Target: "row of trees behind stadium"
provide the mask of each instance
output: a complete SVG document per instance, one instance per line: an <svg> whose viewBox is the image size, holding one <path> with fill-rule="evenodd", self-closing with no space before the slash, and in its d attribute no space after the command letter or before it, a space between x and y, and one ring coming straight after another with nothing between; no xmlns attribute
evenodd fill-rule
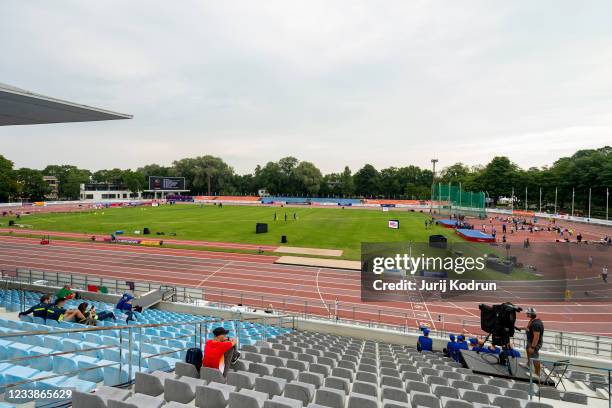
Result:
<svg viewBox="0 0 612 408"><path fill-rule="evenodd" d="M0 203L16 197L33 201L42 199L48 191L42 176L56 176L59 181L59 195L61 199L79 199L79 184L90 182L119 183L126 185L129 190L138 191L146 188L148 176L184 176L192 194L225 195L252 195L264 187L272 195L311 196L376 197L414 199L429 199L431 190L433 171L411 165L404 167L391 167L379 170L368 163L354 173L346 166L342 172L323 175L315 164L292 157L288 157L256 167L252 174L237 175L232 168L220 158L208 155L174 161L171 166L151 164L135 170L116 169L92 171L69 165L50 165L41 170L25 168L14 169L11 161L0 155ZM543 209L551 210L557 194L558 211L569 211L573 194L575 209L587 211L589 188L592 195L592 216L605 214L607 189L612 188L612 146L596 149L579 151L570 157L560 158L549 167L522 169L505 156L494 157L488 164L470 167L458 162L445 168L436 177L437 182L461 183L465 191L485 191L496 205L500 197L510 197L512 190L522 202L526 188L529 195L528 202L538 206L541 188Z"/></svg>

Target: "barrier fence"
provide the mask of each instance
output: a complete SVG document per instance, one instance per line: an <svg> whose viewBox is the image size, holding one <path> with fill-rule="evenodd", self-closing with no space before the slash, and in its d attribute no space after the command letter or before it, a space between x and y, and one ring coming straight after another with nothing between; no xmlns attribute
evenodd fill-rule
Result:
<svg viewBox="0 0 612 408"><path fill-rule="evenodd" d="M480 328L480 321L441 314L431 314L431 320L422 318L420 310L393 311L373 305L347 305L340 302L324 302L319 299L306 299L295 297L282 297L251 292L205 288L174 286L159 282L134 282L134 295L141 295L154 290L161 290L166 294L163 300L236 311L246 307L251 311L270 311L284 315L289 315L308 320L322 320L384 329L396 332L418 334L421 330L413 323L417 321L428 322L431 335L446 338L450 332L456 334L464 333L481 337L486 335ZM36 284L60 287L67 284L74 289L87 290L88 285L105 285L109 292L119 295L131 288L126 281L87 275L43 271L21 268L11 270L2 270L2 279L6 282ZM612 337L570 333L546 330L544 335L545 351L557 352L570 356L582 356L612 359ZM516 331L514 339L515 348L524 349L526 342L525 332Z"/></svg>

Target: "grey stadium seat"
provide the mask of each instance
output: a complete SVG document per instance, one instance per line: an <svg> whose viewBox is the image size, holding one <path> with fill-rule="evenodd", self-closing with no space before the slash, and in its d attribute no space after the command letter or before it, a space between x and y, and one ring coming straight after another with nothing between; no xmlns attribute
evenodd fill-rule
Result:
<svg viewBox="0 0 612 408"><path fill-rule="evenodd" d="M352 388L351 392L375 397L378 397L378 388L375 384L364 382L356 381L352 383Z"/></svg>
<svg viewBox="0 0 612 408"><path fill-rule="evenodd" d="M228 408L263 408L263 404L268 398L267 394L256 391L245 389L237 392L230 392L229 400L228 404Z"/></svg>
<svg viewBox="0 0 612 408"><path fill-rule="evenodd" d="M195 397L196 387L200 385L205 385L204 380L188 377L183 377L176 379L169 378L165 380L164 387L164 397L166 401L174 401L186 404L194 400Z"/></svg>
<svg viewBox="0 0 612 408"><path fill-rule="evenodd" d="M450 384L449 385L454 388L461 389L470 390L474 390L474 385L471 383L466 381L460 380L452 380Z"/></svg>
<svg viewBox="0 0 612 408"><path fill-rule="evenodd" d="M563 401L586 405L588 401L588 397L584 394L577 393L571 392L564 392L561 397Z"/></svg>
<svg viewBox="0 0 612 408"><path fill-rule="evenodd" d="M525 404L524 408L554 408L552 405L544 403L532 401L530 401Z"/></svg>
<svg viewBox="0 0 612 408"><path fill-rule="evenodd" d="M504 391L504 396L506 396L514 398L527 400L529 397L528 393L522 390L516 389L508 389Z"/></svg>
<svg viewBox="0 0 612 408"><path fill-rule="evenodd" d="M387 386L399 388L404 388L404 383L401 379L393 377L386 376L382 376L380 380L380 385L383 386Z"/></svg>
<svg viewBox="0 0 612 408"><path fill-rule="evenodd" d="M249 372L257 374L261 376L268 375L272 375L273 371L275 367L271 365L267 364L259 363L252 363L249 367Z"/></svg>
<svg viewBox="0 0 612 408"><path fill-rule="evenodd" d="M519 399L503 396L493 396L491 405L498 406L504 408L521 408L521 403Z"/></svg>
<svg viewBox="0 0 612 408"><path fill-rule="evenodd" d="M423 382L424 381L424 377L420 374L415 372L404 372L402 376L402 379L406 381L406 380L413 381Z"/></svg>
<svg viewBox="0 0 612 408"><path fill-rule="evenodd" d="M432 390L433 394L441 398L442 397L446 397L454 399L459 399L459 391L456 389L451 387L440 385L434 385L433 387L432 385Z"/></svg>
<svg viewBox="0 0 612 408"><path fill-rule="evenodd" d="M355 380L358 381L374 383L377 383L378 381L377 375L372 373L359 371L356 373Z"/></svg>
<svg viewBox="0 0 612 408"><path fill-rule="evenodd" d="M377 398L368 395L364 395L356 393L352 393L349 397L348 404L347 408L379 408L378 402Z"/></svg>
<svg viewBox="0 0 612 408"><path fill-rule="evenodd" d="M345 394L348 395L350 388L350 383L347 379L343 378L335 377L327 377L324 383L325 387L336 389L344 391Z"/></svg>
<svg viewBox="0 0 612 408"><path fill-rule="evenodd" d="M295 369L299 371L307 371L310 363L298 360L287 360L287 364L286 367L288 368Z"/></svg>
<svg viewBox="0 0 612 408"><path fill-rule="evenodd" d="M302 408L302 404L301 401L296 400L279 396L275 396L270 400L265 401L263 408Z"/></svg>
<svg viewBox="0 0 612 408"><path fill-rule="evenodd" d="M265 377L260 377L255 380L255 391L266 393L271 399L275 394L280 396L283 392L286 384L286 380L279 378L268 376L263 376Z"/></svg>
<svg viewBox="0 0 612 408"><path fill-rule="evenodd" d="M282 378L288 381L292 381L298 378L299 372L298 370L289 368L279 367L275 367L272 374L275 378L276 377Z"/></svg>
<svg viewBox="0 0 612 408"><path fill-rule="evenodd" d="M253 389L255 382L256 378L258 378L258 375L253 373L247 372L229 372L227 376L227 384L235 387L237 391L238 391L244 388L249 389Z"/></svg>
<svg viewBox="0 0 612 408"><path fill-rule="evenodd" d="M216 383L209 383L211 384L196 387L196 392L195 405L200 408L223 408L228 404L230 393L235 391L235 387L226 384Z"/></svg>
<svg viewBox="0 0 612 408"><path fill-rule="evenodd" d="M164 383L166 379L172 379L176 378L174 374L161 371L156 371L150 374L142 372L135 372L135 383L134 392L137 393L153 396L158 396L164 393ZM193 365L189 364L194 370L195 372L195 368ZM186 378L192 378L194 377L186 376Z"/></svg>
<svg viewBox="0 0 612 408"><path fill-rule="evenodd" d="M271 365L275 367L285 367L287 362L287 360L283 358L274 356L266 356L265 361L265 363Z"/></svg>
<svg viewBox="0 0 612 408"><path fill-rule="evenodd" d="M193 364L182 362L176 362L175 368L175 372L176 376L183 377L181 376L186 376L194 378L199 378L199 374L197 370Z"/></svg>
<svg viewBox="0 0 612 408"><path fill-rule="evenodd" d="M200 372L200 378L204 380L209 383L211 382L220 383L225 383L226 380L222 373L217 369L215 369L207 367L201 367Z"/></svg>
<svg viewBox="0 0 612 408"><path fill-rule="evenodd" d="M476 391L470 390L460 390L460 399L470 402L475 403L483 404L487 405L490 404L490 399L488 395L484 393Z"/></svg>
<svg viewBox="0 0 612 408"><path fill-rule="evenodd" d="M107 405L108 408L159 408L165 403L164 399L159 397L155 397L143 394L135 394L124 400L115 400L109 399Z"/></svg>
<svg viewBox="0 0 612 408"><path fill-rule="evenodd" d="M477 391L489 394L502 395L502 391L499 387L491 385L486 384L482 384L477 387Z"/></svg>
<svg viewBox="0 0 612 408"><path fill-rule="evenodd" d="M305 372L301 372L298 376L298 380L301 382L308 383L313 385L317 388L319 388L323 383L323 379L324 379L323 375L317 373Z"/></svg>
<svg viewBox="0 0 612 408"><path fill-rule="evenodd" d="M431 394L412 391L410 393L410 397L412 405L413 406L425 407L430 408L440 408L440 400L435 395Z"/></svg>
<svg viewBox="0 0 612 408"><path fill-rule="evenodd" d="M283 395L288 398L299 400L306 406L313 400L315 392L315 388L312 384L293 381L293 382L286 384L284 393Z"/></svg>
<svg viewBox="0 0 612 408"><path fill-rule="evenodd" d="M445 408L472 408L475 406L471 403L466 401L462 401L462 400L443 397L442 400L442 407Z"/></svg>
<svg viewBox="0 0 612 408"><path fill-rule="evenodd" d="M131 394L128 390L121 389L113 387L103 386L96 390L95 394L87 393L76 391L73 392L73 396L72 403L74 408L107 408L107 403L109 399L112 399L120 401L127 399Z"/></svg>
<svg viewBox="0 0 612 408"><path fill-rule="evenodd" d="M341 391L325 387L320 387L316 392L315 399L315 403L328 407L333 408L344 408L345 402L345 394Z"/></svg>
<svg viewBox="0 0 612 408"><path fill-rule="evenodd" d="M408 402L409 397L407 392L402 389L393 387L383 386L381 390L381 396L383 400L389 400L403 402Z"/></svg>
<svg viewBox="0 0 612 408"><path fill-rule="evenodd" d="M406 388L407 392L416 391L424 393L430 393L430 386L427 384L423 382L411 381L407 381L406 384Z"/></svg>

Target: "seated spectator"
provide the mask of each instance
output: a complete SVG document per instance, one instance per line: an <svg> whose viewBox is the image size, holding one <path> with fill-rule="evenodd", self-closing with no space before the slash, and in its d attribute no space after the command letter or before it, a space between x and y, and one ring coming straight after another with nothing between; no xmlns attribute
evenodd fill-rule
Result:
<svg viewBox="0 0 612 408"><path fill-rule="evenodd" d="M95 314L95 308L92 304L92 306L88 312L87 309L88 304L87 302L83 302L81 303L80 303L77 309L81 312L84 317L83 319L77 318L75 318L75 322L78 323L88 325L96 325ZM92 309L93 311L93 316L92 313Z"/></svg>
<svg viewBox="0 0 612 408"><path fill-rule="evenodd" d="M40 297L40 302L36 305L35 305L23 312L20 312L18 316L20 317L32 313L34 317L39 317L45 319L47 318L47 310L51 305L51 295L44 295Z"/></svg>
<svg viewBox="0 0 612 408"><path fill-rule="evenodd" d="M115 308L123 312L127 315L126 322L135 320L133 311L142 312L142 306L133 306L132 304L134 296L127 292L126 291L117 304Z"/></svg>
<svg viewBox="0 0 612 408"><path fill-rule="evenodd" d="M420 352L425 351L432 352L432 340L429 336L429 329L425 328L421 331L423 331L423 335L419 336L417 343L417 350Z"/></svg>
<svg viewBox="0 0 612 408"><path fill-rule="evenodd" d="M464 335L459 335L457 338L457 342L455 348L455 352L453 357L458 363L460 360L460 350L468 350L469 348Z"/></svg>
<svg viewBox="0 0 612 408"><path fill-rule="evenodd" d="M76 319L84 319L83 314L78 309L74 309L66 310L64 307L66 299L62 298L57 298L52 306L47 309L47 320L65 321L70 322Z"/></svg>
<svg viewBox="0 0 612 408"><path fill-rule="evenodd" d="M451 357L454 355L457 343L456 344L455 335L450 333L449 337L450 341L448 343L447 341L447 346L445 350L445 355L449 357Z"/></svg>
<svg viewBox="0 0 612 408"><path fill-rule="evenodd" d="M237 343L235 339L231 339L226 335L230 333L222 327L218 327L213 330L214 338L206 341L205 346L203 360L202 362L203 366L220 370L225 378L226 377L230 365L235 363L238 359L240 355L235 347ZM225 364L227 360L230 364Z"/></svg>

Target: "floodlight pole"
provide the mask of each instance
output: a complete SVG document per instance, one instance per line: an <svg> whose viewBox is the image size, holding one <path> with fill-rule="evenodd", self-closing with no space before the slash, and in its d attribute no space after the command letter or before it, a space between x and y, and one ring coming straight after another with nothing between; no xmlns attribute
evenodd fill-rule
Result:
<svg viewBox="0 0 612 408"><path fill-rule="evenodd" d="M539 191L539 211L541 214L542 210L541 206L542 204L542 189L540 186Z"/></svg>
<svg viewBox="0 0 612 408"><path fill-rule="evenodd" d="M558 189L556 186L555 191L555 199L554 210L554 214L557 214L557 201Z"/></svg>
<svg viewBox="0 0 612 408"><path fill-rule="evenodd" d="M433 167L432 172L432 181L431 192L430 209L430 213L433 217L433 207L434 189L435 185L436 163L440 160L436 159L431 159L432 167Z"/></svg>
<svg viewBox="0 0 612 408"><path fill-rule="evenodd" d="M588 217L590 221L591 215L591 188L589 188L589 195L588 212Z"/></svg>
<svg viewBox="0 0 612 408"><path fill-rule="evenodd" d="M571 214L572 218L574 215L574 211L575 195L575 188L573 188L572 191L572 199Z"/></svg>
<svg viewBox="0 0 612 408"><path fill-rule="evenodd" d="M528 206L528 187L525 187L525 209L527 212Z"/></svg>
<svg viewBox="0 0 612 408"><path fill-rule="evenodd" d="M609 204L609 190L610 189L606 188L606 220L608 220Z"/></svg>

